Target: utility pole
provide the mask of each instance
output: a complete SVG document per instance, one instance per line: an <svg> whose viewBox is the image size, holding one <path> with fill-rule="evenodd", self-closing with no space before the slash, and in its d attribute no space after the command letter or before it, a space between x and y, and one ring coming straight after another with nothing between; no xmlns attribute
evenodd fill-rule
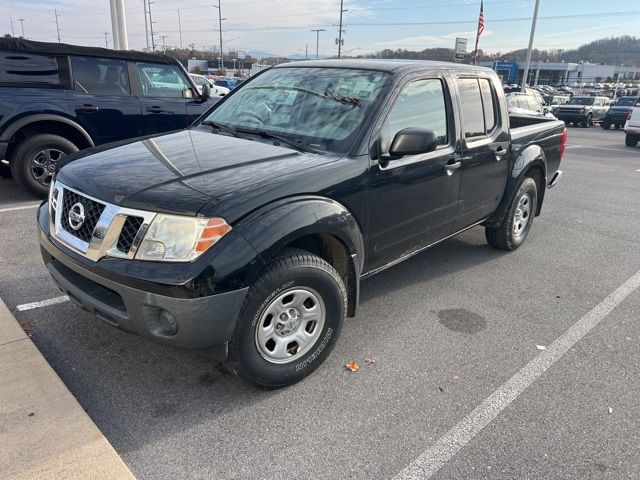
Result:
<svg viewBox="0 0 640 480"><path fill-rule="evenodd" d="M343 13L349 10L347 10L343 8L343 4L344 0L341 0L340 7L340 16L339 29L338 34L339 32L338 41L338 58L341 58L341 49L343 42L342 38L343 30Z"/></svg>
<svg viewBox="0 0 640 480"><path fill-rule="evenodd" d="M532 21L529 43L528 48L522 84L521 91L525 92L530 66L531 57L534 38L539 8L540 0L536 0L534 11L534 15Z"/></svg>
<svg viewBox="0 0 640 480"><path fill-rule="evenodd" d="M55 19L56 27L57 31L57 35L58 43L61 43L60 31L58 19L59 15L57 13L57 9L54 9Z"/></svg>
<svg viewBox="0 0 640 480"><path fill-rule="evenodd" d="M179 35L179 44L181 50L183 46L182 43L182 39L181 26L181 22L180 11L179 9L177 10L178 16Z"/></svg>
<svg viewBox="0 0 640 480"><path fill-rule="evenodd" d="M152 15L151 10L151 4L156 2L150 2L152 1L148 0L148 6L149 22L151 41L151 47L153 52L155 52L155 47L156 49L155 43L153 27Z"/></svg>
<svg viewBox="0 0 640 480"><path fill-rule="evenodd" d="M306 44L305 47L305 60L308 60L308 44Z"/></svg>
<svg viewBox="0 0 640 480"><path fill-rule="evenodd" d="M11 27L12 37L15 37L14 27L13 23L14 24L12 17L10 17Z"/></svg>
<svg viewBox="0 0 640 480"><path fill-rule="evenodd" d="M163 52L164 53L166 53L165 39L169 36L165 35L161 35L162 40Z"/></svg>
<svg viewBox="0 0 640 480"><path fill-rule="evenodd" d="M104 33L105 39L105 48L108 48L108 32L105 31Z"/></svg>
<svg viewBox="0 0 640 480"><path fill-rule="evenodd" d="M219 23L219 34L220 50L219 65L219 69L222 70L224 69L223 56L223 50L222 27L222 20L223 20L221 12L221 0L218 0L218 5L212 5L215 6L213 7L218 9Z"/></svg>
<svg viewBox="0 0 640 480"><path fill-rule="evenodd" d="M319 57L319 33L325 31L325 29L313 29L309 31L316 32L316 38L317 36L316 43L316 61Z"/></svg>
<svg viewBox="0 0 640 480"><path fill-rule="evenodd" d="M21 24L22 37L20 38L25 38L24 30L24 26L23 22L26 20L23 18L18 19L18 20Z"/></svg>
<svg viewBox="0 0 640 480"><path fill-rule="evenodd" d="M128 44L126 20L124 0L110 0L111 15L113 36L113 41L114 49L119 50L128 50Z"/></svg>
<svg viewBox="0 0 640 480"><path fill-rule="evenodd" d="M143 8L145 23L145 31L146 49L147 53L149 50L149 40L148 31L147 10L147 0L143 0Z"/></svg>

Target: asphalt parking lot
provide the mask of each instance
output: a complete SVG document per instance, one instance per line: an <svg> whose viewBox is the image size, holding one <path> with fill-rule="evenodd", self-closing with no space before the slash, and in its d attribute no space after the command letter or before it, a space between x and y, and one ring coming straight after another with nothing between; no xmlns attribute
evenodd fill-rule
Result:
<svg viewBox="0 0 640 480"><path fill-rule="evenodd" d="M409 478L416 472L442 479L491 478L640 478L640 289L630 288L640 268L640 147L626 148L622 131L569 128L569 146L561 167L565 176L549 194L524 246L510 254L490 249L479 226L364 282L359 316L346 323L333 354L312 376L294 386L271 392L257 391L238 380L202 352L187 352L152 344L106 325L68 302L23 306L61 296L42 264L36 239L35 200L20 192L11 180L0 180L0 294L41 351L139 479ZM361 370L352 374L343 366L357 360Z"/></svg>

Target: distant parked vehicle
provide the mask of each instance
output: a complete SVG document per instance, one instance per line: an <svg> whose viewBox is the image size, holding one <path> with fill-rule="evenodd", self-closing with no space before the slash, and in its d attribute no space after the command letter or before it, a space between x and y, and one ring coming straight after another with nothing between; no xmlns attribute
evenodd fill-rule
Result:
<svg viewBox="0 0 640 480"><path fill-rule="evenodd" d="M570 98L568 95L560 95L550 94L543 96L545 104L550 110L553 115L556 115L558 107L565 104L569 102Z"/></svg>
<svg viewBox="0 0 640 480"><path fill-rule="evenodd" d="M215 80L215 85L227 88L230 90L232 90L236 88L242 83L242 79L234 77L222 77Z"/></svg>
<svg viewBox="0 0 640 480"><path fill-rule="evenodd" d="M638 101L638 97L632 96L621 96L616 103L609 108L602 123L602 128L608 130L613 125L617 129L623 127L626 121L627 114Z"/></svg>
<svg viewBox="0 0 640 480"><path fill-rule="evenodd" d="M628 146L636 146L640 140L640 98L633 107L627 114L627 118L624 129L626 134L625 143Z"/></svg>
<svg viewBox="0 0 640 480"><path fill-rule="evenodd" d="M541 93L537 90L533 88L526 87L524 92L522 92L520 87L513 87L505 86L504 90L506 94L517 93L524 93L531 96L538 102L544 105L544 99Z"/></svg>
<svg viewBox="0 0 640 480"><path fill-rule="evenodd" d="M506 94L506 98L510 114L525 115L532 116L547 117L555 119L549 108L545 106L532 96L524 93L510 93Z"/></svg>
<svg viewBox="0 0 640 480"><path fill-rule="evenodd" d="M558 107L557 112L558 119L562 120L567 124L573 123L576 126L588 127L596 123L601 123L604 119L606 113L608 109L609 99L605 97L589 96L573 96L567 104Z"/></svg>
<svg viewBox="0 0 640 480"><path fill-rule="evenodd" d="M230 91L227 87L215 85L213 81L202 75L194 74L190 74L191 79L193 80L199 93L202 94L202 87L205 85L209 85L211 92L211 96L222 97L229 93Z"/></svg>
<svg viewBox="0 0 640 480"><path fill-rule="evenodd" d="M86 47L54 43L36 42L13 38L1 38L0 43L0 156L2 173L7 177L10 173L19 185L38 196L45 197L52 179L63 157L82 149L136 137L186 128L215 102L206 95L202 95L180 64L174 59L164 55Z"/></svg>

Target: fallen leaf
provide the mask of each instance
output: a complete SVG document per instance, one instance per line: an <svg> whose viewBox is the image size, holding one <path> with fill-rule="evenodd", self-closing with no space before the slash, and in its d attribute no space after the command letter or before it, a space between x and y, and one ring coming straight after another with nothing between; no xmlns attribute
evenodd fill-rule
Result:
<svg viewBox="0 0 640 480"><path fill-rule="evenodd" d="M352 372L356 372L358 371L360 367L358 363L354 361L350 362L345 365L346 369Z"/></svg>
<svg viewBox="0 0 640 480"><path fill-rule="evenodd" d="M367 364L372 364L376 363L376 360L373 358L366 358L365 360Z"/></svg>
<svg viewBox="0 0 640 480"><path fill-rule="evenodd" d="M460 376L458 375L453 375L452 379L453 378L455 380L461 379L460 378Z"/></svg>
<svg viewBox="0 0 640 480"><path fill-rule="evenodd" d="M438 388L441 393L444 393L444 389L443 388L439 386Z"/></svg>
<svg viewBox="0 0 640 480"><path fill-rule="evenodd" d="M546 350L547 347L542 345L536 345L536 348L539 350Z"/></svg>
<svg viewBox="0 0 640 480"><path fill-rule="evenodd" d="M608 413L611 414L613 413L613 410L610 406L608 409Z"/></svg>

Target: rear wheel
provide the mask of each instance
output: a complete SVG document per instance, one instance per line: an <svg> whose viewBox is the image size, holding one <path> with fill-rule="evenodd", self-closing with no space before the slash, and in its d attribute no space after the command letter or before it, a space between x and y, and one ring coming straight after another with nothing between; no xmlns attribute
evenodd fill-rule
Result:
<svg viewBox="0 0 640 480"><path fill-rule="evenodd" d="M51 134L38 134L24 140L18 145L12 156L11 165L11 172L16 182L26 190L37 196L42 198L46 197L52 179L57 170L62 159L67 155L79 151L75 144L63 137Z"/></svg>
<svg viewBox="0 0 640 480"><path fill-rule="evenodd" d="M591 114L588 114L587 117L582 120L581 125L584 129L593 125L592 116Z"/></svg>
<svg viewBox="0 0 640 480"><path fill-rule="evenodd" d="M611 126L611 122L608 120L604 120L602 123L602 128L606 130L609 130ZM617 126L616 127L617 129Z"/></svg>
<svg viewBox="0 0 640 480"><path fill-rule="evenodd" d="M518 248L525 240L531 228L537 207L537 189L535 181L532 178L524 177L520 184L509 208L506 217L501 226L497 227L485 227L485 235L488 242L491 246L498 249L512 251Z"/></svg>
<svg viewBox="0 0 640 480"><path fill-rule="evenodd" d="M634 147L638 144L639 140L639 137L627 134L625 138L625 142L626 146Z"/></svg>
<svg viewBox="0 0 640 480"><path fill-rule="evenodd" d="M268 264L263 272L250 288L237 321L235 330L229 345L229 366L240 377L261 388L277 388L299 381L314 371L329 355L339 334L347 305L346 289L342 280L334 268L322 259L305 251L292 249L284 252Z"/></svg>

